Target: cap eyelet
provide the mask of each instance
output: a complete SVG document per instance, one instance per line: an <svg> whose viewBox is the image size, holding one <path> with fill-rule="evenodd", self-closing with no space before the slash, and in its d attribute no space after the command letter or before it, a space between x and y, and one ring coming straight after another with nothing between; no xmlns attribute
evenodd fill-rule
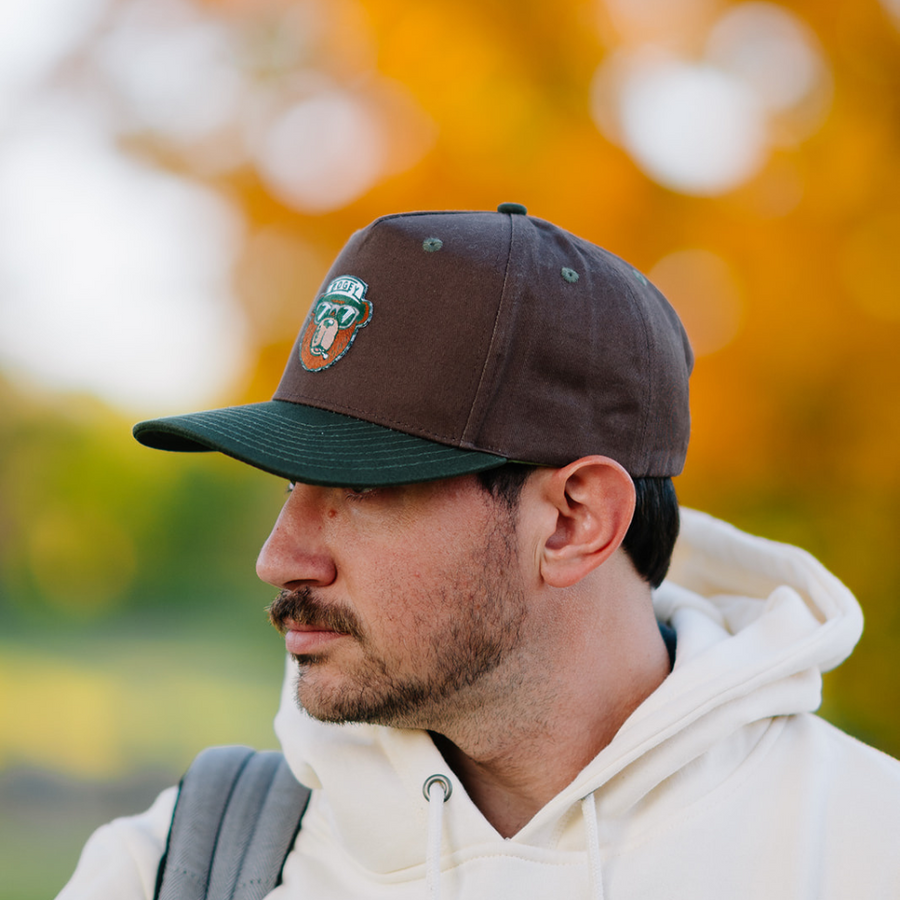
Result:
<svg viewBox="0 0 900 900"><path fill-rule="evenodd" d="M446 776L439 774L435 774L426 779L423 785L423 794L426 800L430 801L430 787L435 784L440 784L444 793L444 802L447 802L452 793L452 784Z"/></svg>
<svg viewBox="0 0 900 900"><path fill-rule="evenodd" d="M442 240L436 237L429 237L424 240L422 246L423 250L427 252L435 252L441 249L443 245Z"/></svg>
<svg viewBox="0 0 900 900"><path fill-rule="evenodd" d="M578 281L580 277L579 273L573 269L568 267L563 267L561 270L561 274L564 280L570 283L574 283Z"/></svg>

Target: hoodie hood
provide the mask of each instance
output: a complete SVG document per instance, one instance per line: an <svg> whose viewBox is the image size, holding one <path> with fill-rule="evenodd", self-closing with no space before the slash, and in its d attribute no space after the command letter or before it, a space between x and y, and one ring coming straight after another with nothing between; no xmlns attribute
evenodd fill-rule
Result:
<svg viewBox="0 0 900 900"><path fill-rule="evenodd" d="M368 725L336 725L317 722L298 709L295 699L295 665L289 658L276 730L289 764L299 780L317 791L315 825L349 864L379 881L399 879L425 865L428 807L422 783L439 773L452 784L452 794L443 811L441 850L451 867L492 854L567 865L553 854L579 853L581 866L591 824L580 803L593 794L603 842L627 819L632 824L646 814L659 819L726 779L760 743L773 718L817 710L821 697L821 673L834 667L850 654L862 631L862 614L850 592L809 555L799 549L750 536L706 515L683 508L681 533L668 580L653 594L657 617L673 627L677 635L676 660L670 676L639 706L595 759L515 836L505 841L481 814L425 732Z"/></svg>

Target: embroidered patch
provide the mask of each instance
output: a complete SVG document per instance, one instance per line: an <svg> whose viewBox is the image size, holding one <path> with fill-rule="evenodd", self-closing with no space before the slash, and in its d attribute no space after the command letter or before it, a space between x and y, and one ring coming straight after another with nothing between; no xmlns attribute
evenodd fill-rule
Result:
<svg viewBox="0 0 900 900"><path fill-rule="evenodd" d="M303 367L309 371L317 371L330 367L345 354L354 340L358 329L364 327L372 317L372 303L364 298L368 287L364 282L353 276L342 276L331 281L313 306L304 325L300 342L300 357Z"/></svg>

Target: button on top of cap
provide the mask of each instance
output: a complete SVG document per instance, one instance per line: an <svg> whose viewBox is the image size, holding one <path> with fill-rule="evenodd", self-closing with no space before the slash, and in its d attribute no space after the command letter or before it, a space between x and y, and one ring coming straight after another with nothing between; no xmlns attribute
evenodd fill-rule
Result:
<svg viewBox="0 0 900 900"><path fill-rule="evenodd" d="M504 213L512 215L527 215L527 210L525 206L521 204L512 202L505 202L498 205L497 210L500 213Z"/></svg>

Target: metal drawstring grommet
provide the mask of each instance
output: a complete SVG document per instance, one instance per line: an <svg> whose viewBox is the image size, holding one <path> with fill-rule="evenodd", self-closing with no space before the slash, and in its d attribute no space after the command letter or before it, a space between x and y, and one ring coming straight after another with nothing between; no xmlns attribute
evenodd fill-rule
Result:
<svg viewBox="0 0 900 900"><path fill-rule="evenodd" d="M448 800L452 793L452 784L446 776L439 774L435 774L426 779L423 785L423 794L426 800L430 801L430 787L436 783L441 785L444 793L444 803Z"/></svg>

